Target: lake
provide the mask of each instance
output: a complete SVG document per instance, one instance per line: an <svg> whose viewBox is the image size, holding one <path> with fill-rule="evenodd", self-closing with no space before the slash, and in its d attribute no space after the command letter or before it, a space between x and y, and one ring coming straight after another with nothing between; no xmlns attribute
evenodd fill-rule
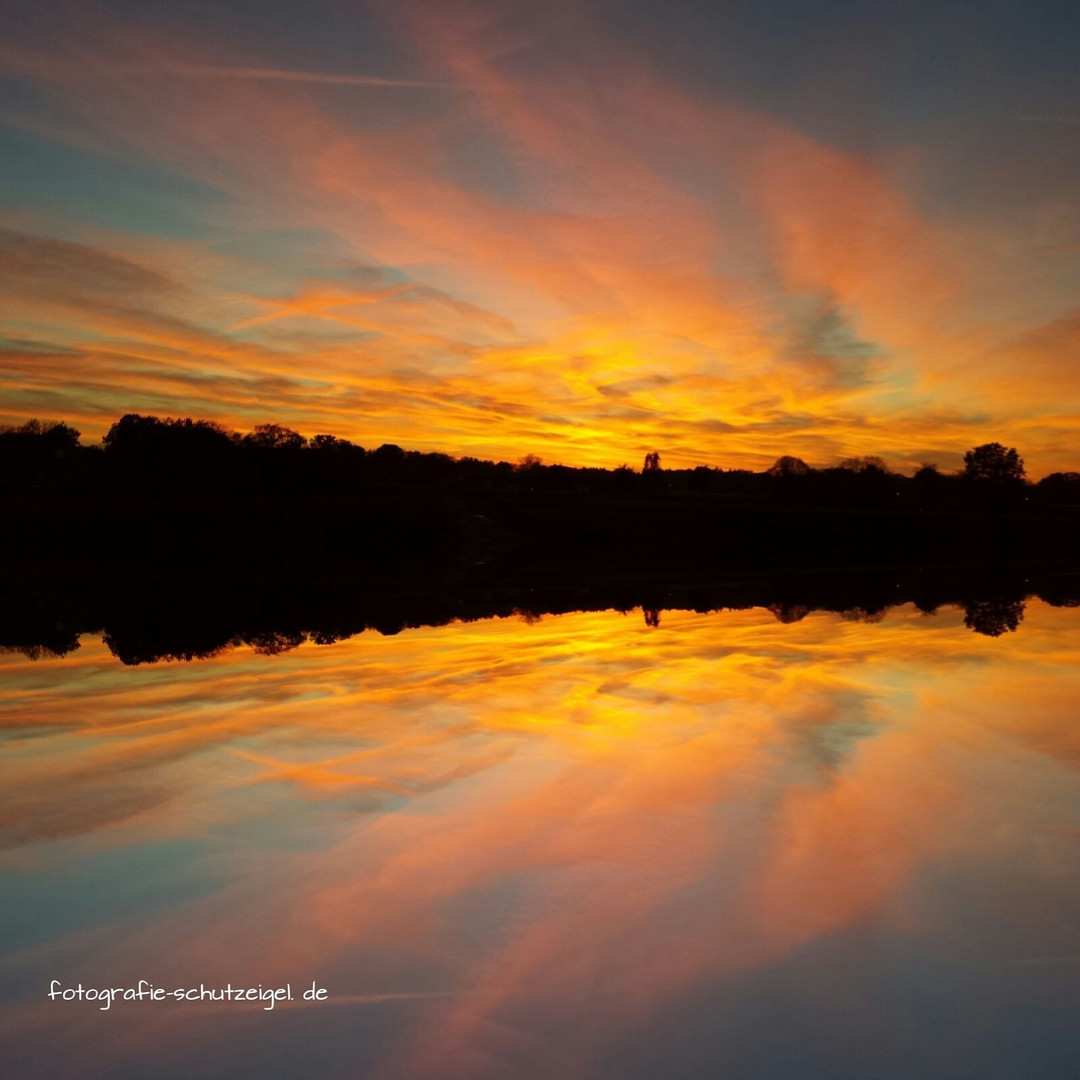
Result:
<svg viewBox="0 0 1080 1080"><path fill-rule="evenodd" d="M1080 610L1030 599L1016 631L975 634L957 606L926 614L908 603L873 618L816 611L786 622L769 610L589 612L476 620L276 650L239 645L202 660L123 665L94 634L64 657L0 655L3 775L3 1076L89 1078L359 1077L374 1080L885 1078L1064 1078L1080 1072ZM218 988L285 988L294 1000L210 1000ZM169 996L123 1000L143 980Z"/></svg>

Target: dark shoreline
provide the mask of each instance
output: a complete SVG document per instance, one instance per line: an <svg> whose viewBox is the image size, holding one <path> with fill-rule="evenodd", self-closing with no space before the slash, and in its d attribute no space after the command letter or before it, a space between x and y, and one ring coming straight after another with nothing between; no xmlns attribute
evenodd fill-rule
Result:
<svg viewBox="0 0 1080 1080"><path fill-rule="evenodd" d="M442 577L452 568L499 562L520 577L546 565L616 567L626 574L685 567L750 569L1029 563L1033 565L1080 563L1080 507L1036 506L984 511L970 507L855 507L729 498L716 494L667 491L620 494L588 492L479 491L391 488L352 494L241 494L205 496L176 492L118 495L110 493L7 493L3 501L8 527L0 531L0 580L86 580L99 577L259 579L281 575L291 579L367 581L429 573Z"/></svg>
<svg viewBox="0 0 1080 1080"><path fill-rule="evenodd" d="M763 473L707 468L668 470L650 453L644 470L548 467L530 457L517 465L380 447L372 451L323 435L309 441L277 425L262 425L243 438L203 421L166 421L129 414L112 427L103 448L82 446L72 427L38 425L0 433L0 500L8 527L0 529L0 645L43 655L69 652L83 632L101 632L123 662L202 656L243 640L271 653L303 640L332 640L370 629L389 634L407 627L517 614L530 618L576 610L641 609L653 625L665 609L768 608L786 622L817 609L870 617L906 601L928 611L958 603L973 631L996 635L1017 628L1027 596L1070 605L1080 596L1080 473L1059 473L1030 484L1016 451L994 443L971 450L964 474L946 475L929 465L905 477L868 458L817 471L790 457Z"/></svg>

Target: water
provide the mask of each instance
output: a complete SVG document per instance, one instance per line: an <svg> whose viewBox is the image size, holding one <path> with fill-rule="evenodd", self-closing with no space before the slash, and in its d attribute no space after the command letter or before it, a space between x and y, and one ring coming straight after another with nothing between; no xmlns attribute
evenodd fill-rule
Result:
<svg viewBox="0 0 1080 1080"><path fill-rule="evenodd" d="M355 1077L391 1080L541 1078L1063 1078L1080 1074L1080 611L1030 601L1018 631L991 638L972 632L954 607L926 617L909 604L872 623L820 612L786 625L762 608L703 615L668 611L649 627L638 610L457 623L264 655L243 646L200 661L122 666L95 636L61 659L0 655L3 775L3 1076L84 1078ZM138 987L140 978L164 989L292 986L293 1002L74 1001L48 1000L49 987ZM302 1000L314 981L327 1000Z"/></svg>

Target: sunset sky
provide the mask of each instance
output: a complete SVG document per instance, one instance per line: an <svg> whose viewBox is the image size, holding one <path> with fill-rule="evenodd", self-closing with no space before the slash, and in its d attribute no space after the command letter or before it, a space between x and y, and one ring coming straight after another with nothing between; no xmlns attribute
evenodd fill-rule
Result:
<svg viewBox="0 0 1080 1080"><path fill-rule="evenodd" d="M787 452L820 466L854 454L877 454L905 471L928 459L953 469L965 449L992 438L1019 447L1032 476L1080 466L1080 9L1073 0L834 0L652 0L294 2L153 0L93 3L8 0L0 30L0 422L65 418L94 440L123 412L209 417L243 431L267 419L360 442L515 460L528 452L565 464L636 465L653 449L667 466L761 467Z"/></svg>

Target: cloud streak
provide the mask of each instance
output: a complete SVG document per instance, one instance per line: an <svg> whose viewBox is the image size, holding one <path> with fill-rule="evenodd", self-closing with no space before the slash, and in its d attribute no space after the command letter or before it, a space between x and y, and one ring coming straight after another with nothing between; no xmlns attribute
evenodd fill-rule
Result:
<svg viewBox="0 0 1080 1080"><path fill-rule="evenodd" d="M422 80L400 79L366 75L342 74L282 69L250 67L233 67L191 63L170 65L162 69L167 73L185 76L219 79L298 83L302 84L386 88L446 89L452 84Z"/></svg>
<svg viewBox="0 0 1080 1080"><path fill-rule="evenodd" d="M198 204L199 228L182 246L151 235L25 217L9 227L23 236L20 263L0 284L22 317L5 335L45 343L38 364L14 348L4 419L22 419L48 404L100 435L106 416L138 408L205 415L238 426L269 416L305 430L506 459L537 452L547 460L616 465L660 448L666 463L765 466L783 452L822 464L855 454L878 454L899 467L917 465L929 451L948 468L975 442L992 438L1020 445L1034 474L1075 465L1069 433L1076 410L1051 375L1069 367L1044 360L1046 336L1066 332L1070 309L1016 267L1036 254L1000 225L930 212L896 162L814 139L786 120L683 86L613 39L575 8L542 23L527 9L511 19L493 6L407 4L394 17L421 78L392 81L449 89L433 96L383 95L350 106L329 100L319 87L355 77L274 67L211 43L120 27L106 40L11 44L3 55L10 70L47 93L47 102L18 120L23 129L191 179L213 190L223 205ZM112 287L120 259L161 279ZM1064 271L1070 253L1041 245L1038 256Z"/></svg>

